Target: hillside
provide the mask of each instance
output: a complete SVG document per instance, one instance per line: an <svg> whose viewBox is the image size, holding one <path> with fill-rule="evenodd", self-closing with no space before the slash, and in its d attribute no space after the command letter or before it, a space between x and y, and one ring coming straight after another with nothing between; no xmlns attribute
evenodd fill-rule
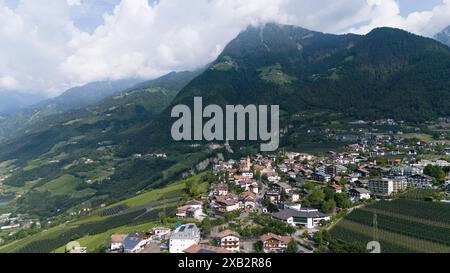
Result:
<svg viewBox="0 0 450 273"><path fill-rule="evenodd" d="M208 155L201 149L186 150L185 154L169 154L165 159L151 154L134 155L124 154L121 151L128 137L168 106L179 90L164 88L181 86L197 74L184 72L150 82L136 88L121 92L93 106L47 117L44 122L36 125L28 133L7 142L0 148L1 174L8 174L1 191L5 194L13 194L21 198L16 198L11 205L19 211L44 216L54 216L71 208L75 209L84 206L94 206L134 194L148 187L157 187L168 182L189 170Z"/></svg>
<svg viewBox="0 0 450 273"><path fill-rule="evenodd" d="M298 27L269 24L262 27L250 27L230 43L214 63L203 73L182 90L172 105L181 104L193 105L193 96L203 96L204 105L211 103L222 105L229 104L256 104L271 105L278 104L288 118L303 111L313 110L337 113L349 118L374 120L388 118L418 123L450 114L450 74L446 72L450 66L450 49L437 41L415 35L399 29L383 28L375 29L366 35L334 35L311 31ZM159 145L168 144L170 128L170 107L134 138L134 142L145 143L150 148L155 142Z"/></svg>
<svg viewBox="0 0 450 273"><path fill-rule="evenodd" d="M64 92L60 96L42 101L36 99L32 100L28 99L27 101L22 100L22 106L15 111L10 113L10 117L0 122L0 140L3 138L12 138L18 133L29 130L29 127L45 121L48 116L59 114L70 110L83 108L95 104L108 97L118 92L128 89L141 82L142 80L131 79L129 80L108 81L89 83L82 86L72 88ZM18 95L9 94L7 102L13 104L12 100ZM0 109L3 107L0 102Z"/></svg>

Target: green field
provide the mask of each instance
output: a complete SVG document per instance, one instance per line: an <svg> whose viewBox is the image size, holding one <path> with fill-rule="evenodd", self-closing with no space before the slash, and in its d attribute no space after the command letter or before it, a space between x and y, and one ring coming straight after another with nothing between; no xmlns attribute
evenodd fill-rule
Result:
<svg viewBox="0 0 450 273"><path fill-rule="evenodd" d="M365 244L375 240L381 243L382 252L389 253L407 253L411 252L442 253L446 253L450 252L450 205L444 203L432 202L404 199L399 199L392 201L381 201L360 209L355 210L341 221L331 230L331 234L337 239L349 242L359 242ZM374 220L376 219L378 230L374 228Z"/></svg>

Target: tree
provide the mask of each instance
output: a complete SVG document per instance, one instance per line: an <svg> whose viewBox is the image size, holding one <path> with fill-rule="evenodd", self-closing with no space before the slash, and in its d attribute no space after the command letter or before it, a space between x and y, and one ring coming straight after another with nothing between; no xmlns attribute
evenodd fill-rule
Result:
<svg viewBox="0 0 450 273"><path fill-rule="evenodd" d="M255 174L255 178L257 181L261 181L262 176L260 171L258 169Z"/></svg>
<svg viewBox="0 0 450 273"><path fill-rule="evenodd" d="M322 232L318 231L319 232L314 233L313 237L313 241L320 245L322 245L324 241L323 239L323 235Z"/></svg>
<svg viewBox="0 0 450 273"><path fill-rule="evenodd" d="M324 199L328 201L329 200L334 200L335 196L335 193L329 188L325 188L323 191L325 195L325 198Z"/></svg>
<svg viewBox="0 0 450 273"><path fill-rule="evenodd" d="M287 248L286 252L289 253L298 253L299 249L297 241L293 240L291 240L288 245Z"/></svg>
<svg viewBox="0 0 450 273"><path fill-rule="evenodd" d="M352 202L345 193L339 193L341 194L336 194L335 197L336 206L340 208L346 209L352 207Z"/></svg>
<svg viewBox="0 0 450 273"><path fill-rule="evenodd" d="M263 251L263 242L261 241L259 241L255 243L254 247L256 252L258 253L262 253Z"/></svg>
<svg viewBox="0 0 450 273"><path fill-rule="evenodd" d="M311 238L308 231L306 229L303 233L303 238L310 240Z"/></svg>
<svg viewBox="0 0 450 273"><path fill-rule="evenodd" d="M308 198L309 202L313 205L319 205L324 201L325 197L324 191L321 189L316 189Z"/></svg>
<svg viewBox="0 0 450 273"><path fill-rule="evenodd" d="M330 200L328 201L324 201L321 206L321 210L326 213L328 213L332 211L336 208L336 204L334 200Z"/></svg>
<svg viewBox="0 0 450 273"><path fill-rule="evenodd" d="M424 168L424 174L428 175L434 178L435 178L438 183L441 183L445 181L446 175L445 170L438 166L429 165Z"/></svg>
<svg viewBox="0 0 450 273"><path fill-rule="evenodd" d="M201 227L203 231L203 234L206 235L210 233L211 231L212 225L211 221L208 217L204 219L201 224Z"/></svg>

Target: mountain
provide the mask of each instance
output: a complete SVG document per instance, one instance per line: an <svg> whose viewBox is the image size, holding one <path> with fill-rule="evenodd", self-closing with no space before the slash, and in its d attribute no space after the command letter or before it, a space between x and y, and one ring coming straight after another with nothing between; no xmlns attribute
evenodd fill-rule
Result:
<svg viewBox="0 0 450 273"><path fill-rule="evenodd" d="M3 116L5 118L16 113L18 111L26 107L30 106L39 102L45 99L45 97L40 95L24 93L19 91L9 90L0 90L0 116Z"/></svg>
<svg viewBox="0 0 450 273"><path fill-rule="evenodd" d="M437 34L435 36L436 39L441 42L449 46L450 46L450 26L448 26L448 27Z"/></svg>
<svg viewBox="0 0 450 273"><path fill-rule="evenodd" d="M297 122L282 140L282 145L288 144L299 145L308 140L316 146L324 144L324 133L318 129L315 135L303 133L313 125L320 129L334 121L365 119L371 120L389 118L406 121L413 126L438 117L450 115L450 74L446 72L450 66L450 48L434 40L418 36L399 29L378 28L365 35L332 35L293 26L268 24L260 27L250 27L229 43L219 57L204 70L196 72L172 73L156 80L140 84L134 88L119 92L93 105L48 116L34 122L0 146L0 162L11 174L4 182L21 194L14 205L21 212L32 211L48 217L81 206L94 206L134 195L142 190L166 185L195 168L196 164L213 156L217 151L210 151L207 146L173 142L169 131L174 121L170 116L172 106L179 104L193 105L193 96L202 96L205 104L234 105L241 104L280 105L283 126ZM236 154L248 152L234 148ZM164 154L168 157L158 158L154 154Z"/></svg>
<svg viewBox="0 0 450 273"><path fill-rule="evenodd" d="M13 205L18 211L36 214L44 217L56 215L81 206L96 206L127 196L132 196L137 192L147 187L154 187L164 184L185 172L204 158L204 153L187 153L182 155L188 157L181 159L179 154L164 160L150 155L139 157L121 153L130 135L133 135L168 106L183 87L202 71L172 73L161 78L140 84L135 88L126 89L95 104L81 109L74 109L61 113L50 115L28 126L26 130L0 145L0 174L7 170L8 177L3 183L10 186L4 194L12 194L21 197L15 199ZM168 169L167 173L162 175Z"/></svg>
<svg viewBox="0 0 450 273"><path fill-rule="evenodd" d="M20 111L14 112L14 115L10 115L7 119L0 121L0 139L13 137L17 133L25 129L29 126L43 120L47 117L58 113L62 113L69 110L82 108L96 103L116 93L134 86L143 80L128 79L126 80L96 82L87 84L83 86L71 88L56 98L50 99L37 103L37 100L28 100L27 104L22 106ZM4 94L9 97L5 102L9 101L13 102L19 100L16 94ZM2 105L3 100L0 100L0 114Z"/></svg>
<svg viewBox="0 0 450 273"><path fill-rule="evenodd" d="M110 81L106 81L89 83L85 85L79 87L75 87L68 90L61 95L54 99L48 101L43 104L45 108L53 107L57 108L61 108L64 110L68 110L78 108L82 108L96 103L116 93L132 87L141 82L143 80L135 79L125 79L127 80Z"/></svg>
<svg viewBox="0 0 450 273"><path fill-rule="evenodd" d="M246 104L279 105L288 117L307 110L328 111L356 119L374 119L391 118L412 122L421 122L450 114L450 73L446 73L450 65L450 49L435 40L415 35L399 29L385 28L378 28L365 35L334 35L317 32L298 27L272 24L259 27L250 27L229 43L217 60L203 73L182 90L172 105L181 104L193 105L193 96L202 96L205 104L233 105ZM170 126L174 121L170 116L170 107L158 119L154 119L147 127L130 142L145 143L148 148L156 143L159 145L170 144Z"/></svg>

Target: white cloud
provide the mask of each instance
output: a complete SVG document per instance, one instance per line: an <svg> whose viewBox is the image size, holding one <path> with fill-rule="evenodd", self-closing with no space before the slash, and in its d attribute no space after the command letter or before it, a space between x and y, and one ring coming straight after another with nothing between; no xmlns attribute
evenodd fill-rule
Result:
<svg viewBox="0 0 450 273"><path fill-rule="evenodd" d="M366 33L375 27L388 26L403 28L419 34L430 36L450 24L450 0L446 0L432 10L412 13L405 17L401 17L399 6L395 0L196 0L159 0L150 5L148 0L122 0L111 13L103 15L103 23L91 33L82 32L74 26L71 16L72 9L81 8L86 4L80 0L40 0L22 0L18 7L13 9L7 7L4 0L0 0L0 65L0 75L6 75L16 79L16 87L23 89L42 89L54 94L69 86L97 80L131 77L155 77L174 70L194 69L211 61L218 55L228 42L249 24L256 24L272 21L299 25L310 29L334 33L343 33L347 32Z"/></svg>
<svg viewBox="0 0 450 273"><path fill-rule="evenodd" d="M67 4L70 6L77 6L81 5L81 0L67 0Z"/></svg>
<svg viewBox="0 0 450 273"><path fill-rule="evenodd" d="M18 83L16 79L13 77L7 75L5 76L0 76L0 89L12 89L16 88Z"/></svg>

